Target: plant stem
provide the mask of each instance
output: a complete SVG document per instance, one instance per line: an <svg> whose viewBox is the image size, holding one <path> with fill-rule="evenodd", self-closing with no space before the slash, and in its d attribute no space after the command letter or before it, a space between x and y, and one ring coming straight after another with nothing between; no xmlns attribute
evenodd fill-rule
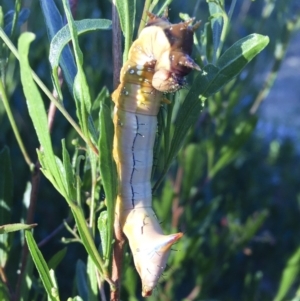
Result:
<svg viewBox="0 0 300 301"><path fill-rule="evenodd" d="M33 170L34 166L34 165L29 156L24 145L22 140L14 118L10 107L6 92L3 84L1 80L0 81L0 96L2 100L9 120L18 144L23 155L25 161L31 170Z"/></svg>
<svg viewBox="0 0 300 301"><path fill-rule="evenodd" d="M124 248L125 240L117 217L114 222L114 237L115 241L113 246L112 263L112 274L111 278L115 285L115 290L111 290L110 301L120 301L120 290L121 274ZM121 65L122 63L121 36L121 32L120 23L116 6L116 0L113 0L112 9L112 29L113 43L112 47L113 51L113 85L115 89L119 83Z"/></svg>

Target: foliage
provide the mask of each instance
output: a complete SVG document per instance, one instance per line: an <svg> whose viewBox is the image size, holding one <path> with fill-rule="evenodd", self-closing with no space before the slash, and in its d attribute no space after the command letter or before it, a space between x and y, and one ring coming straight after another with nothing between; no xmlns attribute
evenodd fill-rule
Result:
<svg viewBox="0 0 300 301"><path fill-rule="evenodd" d="M268 1L248 3L253 9L248 16L242 14L241 6L233 0L228 8L223 1L197 1L182 5L177 1L145 1L144 11L160 12L171 3L171 13L195 11L197 18L207 20L195 39L194 57L203 70L192 79L190 87L170 96L172 103L162 107L158 117L158 133L154 153L156 162L153 174L154 206L166 232L180 228L185 234L172 253L169 263L170 269L162 279L159 290L148 300L283 300L296 294L299 270L299 232L297 199L299 195L297 189L289 189L300 176L295 173L288 174L298 157L289 141L273 147L277 141L265 142L253 134L258 118L254 113L270 88L285 52L291 33L300 25L293 21L292 1ZM111 119L112 107L108 91L112 91L109 37L110 17L104 18L111 6L110 1L103 1L99 7L93 2L80 3L78 20L74 22L68 0L59 1L60 8L51 0L40 0L40 5L32 4L31 13L16 0L14 8L5 2L0 8L0 97L0 243L0 300L92 300L105 299L106 291L116 289L110 277L113 235L114 202L116 195L116 173L112 153L113 129ZM134 1L116 1L125 41L124 57L125 59L137 26L135 22L143 8ZM121 300L140 300L140 287L132 262L131 255L126 252ZM258 85L254 77L265 71L269 63L272 75ZM273 179L275 172L289 175L288 181L275 185ZM14 46L20 27L25 21L31 32L22 33L18 40L18 51ZM58 110L53 128L47 123L55 104ZM25 238L33 261L26 260ZM19 261L21 265L20 277L15 279ZM98 19L85 19L94 12ZM284 45L279 56L277 49L279 44ZM49 65L45 57L45 51L49 51ZM61 67L67 90L62 84ZM59 235L54 242L50 240L58 231ZM54 87L54 93L49 92L48 85ZM43 34L38 26L43 21ZM39 168L44 176L40 182ZM64 14L69 24L64 26ZM43 35L47 29L49 41ZM39 278L33 268L33 262L39 274ZM93 33L85 34L95 30L101 39ZM20 63L20 71L17 67L16 58ZM262 11L260 18L254 12ZM287 215L280 215L281 208ZM42 11L44 20L39 20ZM17 141L11 138L13 132ZM189 16L182 14L183 20ZM267 46L266 50L257 56Z"/></svg>

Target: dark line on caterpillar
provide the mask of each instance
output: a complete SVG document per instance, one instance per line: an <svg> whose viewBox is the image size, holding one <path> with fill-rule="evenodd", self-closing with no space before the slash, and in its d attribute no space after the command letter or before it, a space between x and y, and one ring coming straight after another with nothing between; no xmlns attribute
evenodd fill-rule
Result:
<svg viewBox="0 0 300 301"><path fill-rule="evenodd" d="M139 130L139 126L138 117L139 116L135 115L136 121L136 131L137 131L135 136L133 140L132 148L132 152L133 168L131 173L130 182L132 194L132 206L134 209L135 205L135 200L134 198L135 194L134 189L132 184L133 176L134 173L136 169L135 168L136 163L134 150L134 146L138 135L142 135L138 132Z"/></svg>
<svg viewBox="0 0 300 301"><path fill-rule="evenodd" d="M145 222L145 219L150 217L147 215L146 215L143 220L143 224L141 228L141 234L143 234L143 230L144 226L146 226L148 223Z"/></svg>

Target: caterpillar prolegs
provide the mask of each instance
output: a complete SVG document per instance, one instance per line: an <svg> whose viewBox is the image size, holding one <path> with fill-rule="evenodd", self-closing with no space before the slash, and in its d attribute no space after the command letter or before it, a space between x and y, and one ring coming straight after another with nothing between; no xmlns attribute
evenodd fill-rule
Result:
<svg viewBox="0 0 300 301"><path fill-rule="evenodd" d="M193 33L199 26L199 22L190 27L193 19L179 24L171 24L165 14L162 18L149 13L149 21L129 50L128 60L121 69L120 84L111 97L115 103L114 118L115 133L113 155L117 164L118 180L118 194L116 208L116 216L129 242L136 268L142 280L142 296L150 296L160 277L165 268L172 244L182 237L182 233L164 235L152 207L152 196L150 179L153 161L153 148L157 125L157 116L163 97L163 92L175 92L184 85L184 77L193 69L200 70L199 66L190 58L193 44Z"/></svg>

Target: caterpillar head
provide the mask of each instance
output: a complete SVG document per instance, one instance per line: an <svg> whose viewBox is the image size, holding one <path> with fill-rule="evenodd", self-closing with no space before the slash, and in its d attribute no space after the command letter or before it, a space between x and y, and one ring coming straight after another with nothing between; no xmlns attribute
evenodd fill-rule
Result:
<svg viewBox="0 0 300 301"><path fill-rule="evenodd" d="M171 24L165 15L162 17L157 17L156 15L149 13L150 20L147 24L147 37L152 32L148 29L153 29L153 37L151 37L155 42L155 47L153 50L154 56L156 60L155 71L152 81L153 88L163 92L174 92L183 87L185 83L184 77L194 69L199 70L201 69L190 56L192 52L193 42L193 35L196 29L200 26L200 22L196 22L193 26L189 25L194 21L194 18L187 21L176 24Z"/></svg>

